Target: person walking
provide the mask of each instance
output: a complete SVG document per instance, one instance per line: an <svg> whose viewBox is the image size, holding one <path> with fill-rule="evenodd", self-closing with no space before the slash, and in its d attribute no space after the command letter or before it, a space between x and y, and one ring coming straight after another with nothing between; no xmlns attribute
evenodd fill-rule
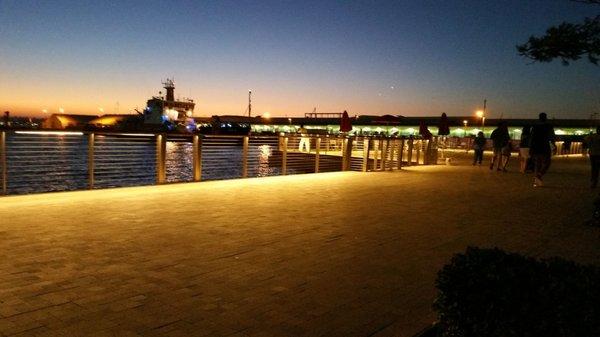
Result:
<svg viewBox="0 0 600 337"><path fill-rule="evenodd" d="M597 126L595 134L591 134L586 137L585 142L587 146L590 159L591 169L591 188L595 188L597 187L600 170L600 126Z"/></svg>
<svg viewBox="0 0 600 337"><path fill-rule="evenodd" d="M490 170L494 170L494 166L497 166L497 171L502 171L502 152L509 142L510 138L507 127L505 122L500 122L498 126L492 133L490 137L493 143L493 155L492 160L490 166Z"/></svg>
<svg viewBox="0 0 600 337"><path fill-rule="evenodd" d="M301 139L300 137L299 147L299 151L302 151L304 147L306 152L310 152L310 139L308 136L308 132L304 125L301 125L299 130L297 131L300 133Z"/></svg>
<svg viewBox="0 0 600 337"><path fill-rule="evenodd" d="M524 126L521 133L521 137L519 145L519 151L520 171L522 173L526 173L528 161L530 157L529 154L529 150L531 139L531 126Z"/></svg>
<svg viewBox="0 0 600 337"><path fill-rule="evenodd" d="M483 154L485 147L487 141L482 131L479 131L473 142L474 156L473 165L477 165L475 164L481 165L482 163L483 158Z"/></svg>
<svg viewBox="0 0 600 337"><path fill-rule="evenodd" d="M538 122L533 126L531 130L530 155L534 163L534 187L540 187L544 185L542 179L549 168L551 163L552 150L555 148L555 135L553 126L547 121L547 113L540 113Z"/></svg>
<svg viewBox="0 0 600 337"><path fill-rule="evenodd" d="M501 160L502 171L507 173L507 167L512 153L513 147L511 141L509 140L506 145L502 148L501 155L502 162Z"/></svg>

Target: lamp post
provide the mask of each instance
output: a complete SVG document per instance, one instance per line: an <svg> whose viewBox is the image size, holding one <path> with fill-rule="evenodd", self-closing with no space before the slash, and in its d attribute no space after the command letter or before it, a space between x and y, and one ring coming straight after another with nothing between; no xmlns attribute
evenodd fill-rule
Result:
<svg viewBox="0 0 600 337"><path fill-rule="evenodd" d="M251 117L251 108L252 110L251 97L252 91L250 90L248 90L248 117Z"/></svg>
<svg viewBox="0 0 600 337"><path fill-rule="evenodd" d="M483 110L479 110L477 111L476 112L476 116L479 118L481 118L481 124L482 132L484 132L485 120L485 112Z"/></svg>
<svg viewBox="0 0 600 337"><path fill-rule="evenodd" d="M467 138L467 128L468 122L467 120L463 120L464 130L463 137L466 138ZM465 141L466 147L465 145L466 151L468 153L470 146L470 139L466 139Z"/></svg>

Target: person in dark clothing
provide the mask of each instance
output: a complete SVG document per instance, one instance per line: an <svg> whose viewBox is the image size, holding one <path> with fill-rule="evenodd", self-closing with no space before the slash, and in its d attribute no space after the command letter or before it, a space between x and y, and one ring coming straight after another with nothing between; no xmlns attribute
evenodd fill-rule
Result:
<svg viewBox="0 0 600 337"><path fill-rule="evenodd" d="M479 164L480 166L482 163L483 158L483 154L485 147L486 143L486 139L482 131L480 131L477 135L473 142L474 156L473 165Z"/></svg>
<svg viewBox="0 0 600 337"><path fill-rule="evenodd" d="M600 126L597 126L595 134L591 134L585 138L585 142L588 148L590 161L591 165L591 187L596 188L598 183L598 179L600 171Z"/></svg>
<svg viewBox="0 0 600 337"><path fill-rule="evenodd" d="M502 170L502 150L506 147L510 140L507 124L501 121L498 126L492 133L490 137L493 143L493 155L492 160L490 166L490 170L493 170L495 165L497 165L497 170L500 171Z"/></svg>
<svg viewBox="0 0 600 337"><path fill-rule="evenodd" d="M552 151L555 147L554 143L555 139L554 129L552 125L548 122L546 113L540 113L538 123L533 126L531 132L530 151L530 155L534 163L534 187L539 187L543 186L542 178L549 168L551 163L551 159Z"/></svg>
<svg viewBox="0 0 600 337"><path fill-rule="evenodd" d="M521 137L519 145L520 173L525 173L527 169L527 164L530 157L529 153L529 149L531 140L531 126L526 126L522 128Z"/></svg>

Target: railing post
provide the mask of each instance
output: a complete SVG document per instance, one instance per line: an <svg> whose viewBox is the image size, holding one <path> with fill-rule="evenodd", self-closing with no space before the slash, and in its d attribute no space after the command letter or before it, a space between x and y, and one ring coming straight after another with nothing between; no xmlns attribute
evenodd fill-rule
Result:
<svg viewBox="0 0 600 337"><path fill-rule="evenodd" d="M319 135L316 139L315 154L315 173L319 173L320 159L320 154L321 138Z"/></svg>
<svg viewBox="0 0 600 337"><path fill-rule="evenodd" d="M432 152L431 150L433 139L434 138L427 140L426 150L425 151L424 164L429 166L432 161Z"/></svg>
<svg viewBox="0 0 600 337"><path fill-rule="evenodd" d="M407 156L408 154L407 162L407 166L411 166L412 164L412 155L414 143L414 139L413 138L409 138L408 143Z"/></svg>
<svg viewBox="0 0 600 337"><path fill-rule="evenodd" d="M2 185L2 195L7 195L7 159L6 148L7 150L6 141L6 132L4 131L0 131L0 164L2 167L1 171Z"/></svg>
<svg viewBox="0 0 600 337"><path fill-rule="evenodd" d="M95 181L94 182L95 176L94 171L95 165L94 161L95 137L94 133L89 133L88 136L88 188L93 190Z"/></svg>
<svg viewBox="0 0 600 337"><path fill-rule="evenodd" d="M418 143L418 145L416 149L417 152L416 157L416 164L419 165L420 163L421 152L422 150L423 144L423 140L419 140Z"/></svg>
<svg viewBox="0 0 600 337"><path fill-rule="evenodd" d="M381 142L381 160L380 162L381 170L384 171L386 170L387 156L387 149L388 151L387 144L387 139L383 139L382 137Z"/></svg>
<svg viewBox="0 0 600 337"><path fill-rule="evenodd" d="M376 171L377 169L377 163L379 148L379 144L377 140L373 138L372 137L373 147L373 171Z"/></svg>
<svg viewBox="0 0 600 337"><path fill-rule="evenodd" d="M166 166L166 134L158 134L156 137L156 168L157 178L156 180L157 184L163 184L166 180L166 174L165 170Z"/></svg>
<svg viewBox="0 0 600 337"><path fill-rule="evenodd" d="M369 139L366 137L364 137L363 140L363 156L362 171L367 173L368 169L369 150L370 143Z"/></svg>
<svg viewBox="0 0 600 337"><path fill-rule="evenodd" d="M283 139L282 159L282 175L287 175L287 154L288 142L288 138L286 135Z"/></svg>
<svg viewBox="0 0 600 337"><path fill-rule="evenodd" d="M350 166L352 150L352 139L346 138L343 139L343 144L342 148L343 152L342 169L342 171L346 171L349 170Z"/></svg>
<svg viewBox="0 0 600 337"><path fill-rule="evenodd" d="M394 164L395 153L397 146L397 139L392 139L390 140L389 141L390 147L389 152L390 170L394 170L395 169Z"/></svg>
<svg viewBox="0 0 600 337"><path fill-rule="evenodd" d="M249 137L244 135L243 139L242 160L242 178L247 178L248 174L248 161L249 141Z"/></svg>
<svg viewBox="0 0 600 337"><path fill-rule="evenodd" d="M381 158L379 158L379 169L377 170L384 170L384 150L385 152L384 145L384 139L382 138L380 138L378 144L379 142L379 149L378 153Z"/></svg>
<svg viewBox="0 0 600 337"><path fill-rule="evenodd" d="M197 182L201 181L202 161L202 140L198 134L194 135L193 136L193 180Z"/></svg>
<svg viewBox="0 0 600 337"><path fill-rule="evenodd" d="M400 142L399 147L397 163L397 168L400 169L402 168L403 155L404 151L405 140L406 139L402 138L398 141Z"/></svg>

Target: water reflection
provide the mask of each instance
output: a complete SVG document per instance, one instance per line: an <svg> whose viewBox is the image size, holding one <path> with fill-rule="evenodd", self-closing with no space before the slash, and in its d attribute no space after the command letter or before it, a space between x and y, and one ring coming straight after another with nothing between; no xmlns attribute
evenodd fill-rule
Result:
<svg viewBox="0 0 600 337"><path fill-rule="evenodd" d="M258 163L257 176L259 177L270 176L273 171L271 167L270 169L269 162L269 157L271 156L272 152L271 148L270 146L265 144L258 147L259 151L259 158Z"/></svg>
<svg viewBox="0 0 600 337"><path fill-rule="evenodd" d="M167 182L176 182L193 181L193 143L185 142L166 141L166 178Z"/></svg>

